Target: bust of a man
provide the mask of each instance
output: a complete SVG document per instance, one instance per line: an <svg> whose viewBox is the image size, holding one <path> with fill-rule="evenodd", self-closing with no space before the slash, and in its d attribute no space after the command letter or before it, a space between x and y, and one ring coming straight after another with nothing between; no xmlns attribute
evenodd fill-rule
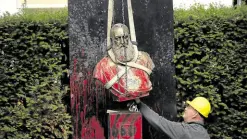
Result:
<svg viewBox="0 0 247 140"><path fill-rule="evenodd" d="M113 96L115 101L119 101L120 102L130 100L137 98L148 96L150 91L152 90L152 84L149 77L154 67L153 61L148 54L144 52L138 51L136 44L130 40L130 35L128 27L123 24L119 23L112 26L110 33L111 44L108 48L107 56L101 59L99 63L96 66L94 70L94 77L104 85L106 89L109 89Z"/></svg>

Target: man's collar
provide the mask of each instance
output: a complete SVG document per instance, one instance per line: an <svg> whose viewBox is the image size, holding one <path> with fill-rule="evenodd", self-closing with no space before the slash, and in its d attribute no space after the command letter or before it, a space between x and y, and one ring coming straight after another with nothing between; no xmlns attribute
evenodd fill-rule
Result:
<svg viewBox="0 0 247 140"><path fill-rule="evenodd" d="M192 121L190 122L186 122L189 124L196 124L204 126L204 122L200 121Z"/></svg>

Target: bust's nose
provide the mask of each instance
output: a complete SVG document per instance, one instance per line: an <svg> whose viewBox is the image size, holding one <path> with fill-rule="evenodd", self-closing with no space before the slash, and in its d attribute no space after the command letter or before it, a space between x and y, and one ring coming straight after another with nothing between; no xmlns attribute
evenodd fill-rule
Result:
<svg viewBox="0 0 247 140"><path fill-rule="evenodd" d="M124 42L124 38L122 36L120 39L121 44L125 43Z"/></svg>

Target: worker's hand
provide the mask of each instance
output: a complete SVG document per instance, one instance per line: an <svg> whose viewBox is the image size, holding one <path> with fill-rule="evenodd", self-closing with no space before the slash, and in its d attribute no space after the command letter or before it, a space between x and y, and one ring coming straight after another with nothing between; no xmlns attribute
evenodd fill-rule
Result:
<svg viewBox="0 0 247 140"><path fill-rule="evenodd" d="M138 105L141 101L139 98L136 98L135 101Z"/></svg>
<svg viewBox="0 0 247 140"><path fill-rule="evenodd" d="M137 105L135 102L131 102L133 103L129 103L128 102L127 107L129 107L129 111L132 112L139 112Z"/></svg>

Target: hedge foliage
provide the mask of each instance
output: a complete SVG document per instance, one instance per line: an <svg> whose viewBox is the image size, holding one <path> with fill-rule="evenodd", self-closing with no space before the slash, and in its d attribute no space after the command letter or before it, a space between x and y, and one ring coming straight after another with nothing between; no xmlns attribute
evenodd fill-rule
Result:
<svg viewBox="0 0 247 140"><path fill-rule="evenodd" d="M176 66L177 91L178 109L181 115L183 109L182 105L182 101L187 100L191 100L197 96L203 96L209 99L212 105L212 113L208 120L207 128L212 138L247 138L247 55L247 6L237 8L226 11L219 9L211 9L207 10L199 8L188 11L184 11L183 14L188 15L186 20L184 16L183 19L177 20L174 26L175 32L175 36L174 40L175 44L175 51L174 62ZM205 17L199 11L204 10ZM212 16L206 15L207 12L211 13ZM224 13L235 13L228 15ZM212 14L213 11L219 14ZM202 15L201 17L197 15Z"/></svg>
<svg viewBox="0 0 247 140"><path fill-rule="evenodd" d="M62 21L48 20L39 21L31 20L28 15L23 14L15 17L6 17L1 19L0 30L0 64L1 75L0 82L0 91L1 95L0 100L0 138L22 139L37 138L68 138L71 133L71 118L65 109L67 109L62 99L68 93L67 91L68 87L60 81L65 71L67 66L65 62L65 55L63 51L65 47L68 48L68 44L67 23ZM36 13L36 18L40 17Z"/></svg>
<svg viewBox="0 0 247 140"><path fill-rule="evenodd" d="M67 13L67 9L57 10L30 10L24 10L21 15L7 16L0 20L0 63L0 84L0 138L68 138L71 133L71 119L66 110L66 104L68 107L70 103L62 101L64 97L68 96L67 83L63 83L62 76L68 68L68 59L64 56L68 55ZM178 10L174 11L174 33L175 51L174 62L176 67L177 91L177 103L179 115L181 115L183 110L182 102L188 99L190 100L197 96L203 96L208 98L212 104L212 112L206 126L212 138L247 138L247 95L247 39L247 6L235 8L222 8L218 9L213 6L206 10L200 6L187 10Z"/></svg>

